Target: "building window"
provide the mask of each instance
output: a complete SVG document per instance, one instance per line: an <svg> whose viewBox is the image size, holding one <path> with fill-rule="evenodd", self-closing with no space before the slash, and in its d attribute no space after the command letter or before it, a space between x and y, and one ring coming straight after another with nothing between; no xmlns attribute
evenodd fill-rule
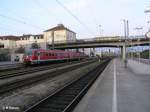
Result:
<svg viewBox="0 0 150 112"><path fill-rule="evenodd" d="M43 36L41 36L41 39L43 39Z"/></svg>
<svg viewBox="0 0 150 112"><path fill-rule="evenodd" d="M33 38L36 39L36 37Z"/></svg>

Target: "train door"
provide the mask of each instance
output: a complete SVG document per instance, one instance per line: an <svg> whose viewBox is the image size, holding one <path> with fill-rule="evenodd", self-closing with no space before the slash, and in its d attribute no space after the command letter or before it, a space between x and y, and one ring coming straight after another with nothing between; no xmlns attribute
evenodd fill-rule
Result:
<svg viewBox="0 0 150 112"><path fill-rule="evenodd" d="M37 62L39 65L40 61L40 52L37 52Z"/></svg>
<svg viewBox="0 0 150 112"><path fill-rule="evenodd" d="M48 60L49 58L49 53L47 52L45 52L45 60Z"/></svg>
<svg viewBox="0 0 150 112"><path fill-rule="evenodd" d="M44 61L45 59L45 52L40 52L40 57L41 61Z"/></svg>
<svg viewBox="0 0 150 112"><path fill-rule="evenodd" d="M33 52L34 59L32 60L37 60L38 58L38 52L36 51Z"/></svg>

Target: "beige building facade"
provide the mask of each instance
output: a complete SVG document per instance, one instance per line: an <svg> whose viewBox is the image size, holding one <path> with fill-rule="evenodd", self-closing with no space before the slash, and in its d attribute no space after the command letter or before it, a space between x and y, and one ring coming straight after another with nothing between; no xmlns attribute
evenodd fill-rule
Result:
<svg viewBox="0 0 150 112"><path fill-rule="evenodd" d="M47 30L42 33L44 34L34 35L30 34L21 36L1 36L0 39L0 46L6 48L15 48L24 47L28 49L30 49L32 44L35 43L36 43L41 47L39 48L46 49L47 49L48 44L52 44L53 39L54 39L54 43L58 43L71 42L75 42L76 40L76 33L67 28L62 24L58 24L57 26Z"/></svg>
<svg viewBox="0 0 150 112"><path fill-rule="evenodd" d="M58 24L57 26L52 28L45 31L44 32L44 37L45 41L49 44L52 44L53 39L54 39L54 43L58 43L71 42L75 42L76 40L76 33L67 28L62 24Z"/></svg>
<svg viewBox="0 0 150 112"><path fill-rule="evenodd" d="M31 45L32 43L36 43L40 45L39 46L45 42L45 41L42 34L38 35L26 35L20 36L20 39L16 41L17 48L18 47L22 47L20 46L25 47L29 47L27 48L31 47Z"/></svg>
<svg viewBox="0 0 150 112"><path fill-rule="evenodd" d="M19 37L15 36L0 36L0 45L1 47L0 48L16 48L17 46L16 41L19 40Z"/></svg>

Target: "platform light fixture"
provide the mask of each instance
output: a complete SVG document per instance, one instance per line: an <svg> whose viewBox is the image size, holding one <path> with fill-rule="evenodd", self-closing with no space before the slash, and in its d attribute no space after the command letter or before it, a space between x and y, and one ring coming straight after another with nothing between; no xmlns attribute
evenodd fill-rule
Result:
<svg viewBox="0 0 150 112"><path fill-rule="evenodd" d="M148 6L145 10L144 12L146 13L150 13L150 6ZM149 39L149 60L150 58L150 37ZM149 26L150 21L146 22L148 23ZM150 28L149 31L150 33Z"/></svg>

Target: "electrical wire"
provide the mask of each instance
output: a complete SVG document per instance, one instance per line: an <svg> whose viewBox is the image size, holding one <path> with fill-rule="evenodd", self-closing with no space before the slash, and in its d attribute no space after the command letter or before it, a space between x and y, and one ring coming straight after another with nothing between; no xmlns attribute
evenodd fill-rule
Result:
<svg viewBox="0 0 150 112"><path fill-rule="evenodd" d="M48 15L51 14L52 15L53 14L53 16L50 16L50 18L52 17L56 20L59 21L61 21L57 19L59 18L54 18L55 16L52 11L50 10L49 9L49 8L40 3L39 0L33 0L33 1L39 8L43 9L45 14L47 14L48 11Z"/></svg>
<svg viewBox="0 0 150 112"><path fill-rule="evenodd" d="M3 14L0 14L0 17L2 17L10 20L13 21L23 24L30 26L36 29L42 29L42 30L44 29L40 27L32 24L30 23L28 23L22 20L11 17L7 16Z"/></svg>
<svg viewBox="0 0 150 112"><path fill-rule="evenodd" d="M91 35L95 36L93 35L95 34L91 31L93 30L90 30L88 26L85 24L74 14L65 6L58 0L55 1L65 10L77 21L85 28L91 33Z"/></svg>
<svg viewBox="0 0 150 112"><path fill-rule="evenodd" d="M13 29L2 27L0 25L0 30L7 31L15 32L14 31L17 33L24 33Z"/></svg>

